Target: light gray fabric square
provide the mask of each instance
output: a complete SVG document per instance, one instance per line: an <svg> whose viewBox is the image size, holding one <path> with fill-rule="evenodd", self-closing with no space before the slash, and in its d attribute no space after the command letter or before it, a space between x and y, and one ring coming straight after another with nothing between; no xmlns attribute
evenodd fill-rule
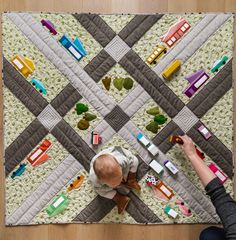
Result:
<svg viewBox="0 0 236 240"><path fill-rule="evenodd" d="M119 62L122 58L130 49L130 48L119 36L115 36L111 41L104 49L116 62Z"/></svg>
<svg viewBox="0 0 236 240"><path fill-rule="evenodd" d="M49 104L48 104L46 108L37 116L38 120L42 123L44 127L50 131L60 122L62 118L56 110Z"/></svg>
<svg viewBox="0 0 236 240"><path fill-rule="evenodd" d="M187 107L185 106L173 119L173 121L181 128L182 132L183 130L186 134L199 120L195 114Z"/></svg>

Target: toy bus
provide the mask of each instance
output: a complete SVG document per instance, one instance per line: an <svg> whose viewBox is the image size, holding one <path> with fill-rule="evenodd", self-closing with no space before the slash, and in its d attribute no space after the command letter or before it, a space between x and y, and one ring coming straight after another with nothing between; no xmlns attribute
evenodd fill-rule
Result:
<svg viewBox="0 0 236 240"><path fill-rule="evenodd" d="M52 145L52 143L48 140L46 139L27 157L27 159L30 163L32 166L36 166L43 163L48 160L49 157L48 156L46 153L50 148Z"/></svg>
<svg viewBox="0 0 236 240"><path fill-rule="evenodd" d="M185 77L186 80L188 80L189 84L187 88L183 91L184 94L189 97L189 98L193 96L193 94L197 92L200 87L209 79L209 77L204 70L200 69L199 70L192 74Z"/></svg>
<svg viewBox="0 0 236 240"><path fill-rule="evenodd" d="M59 41L71 54L74 57L79 61L85 56L87 55L87 53L85 49L82 44L78 38L75 38L73 42L65 35L63 35Z"/></svg>
<svg viewBox="0 0 236 240"><path fill-rule="evenodd" d="M165 46L163 45L159 45L161 46L157 46L157 47L146 60L149 64L156 64L157 59L158 59L167 52L167 50Z"/></svg>
<svg viewBox="0 0 236 240"><path fill-rule="evenodd" d="M34 65L33 61L28 58L20 56L21 55L17 55L10 61L12 62L14 67L20 72L21 72L23 76L27 78L30 74L32 74L35 69L35 65Z"/></svg>
<svg viewBox="0 0 236 240"><path fill-rule="evenodd" d="M163 72L162 75L164 79L168 79L169 78L176 72L180 69L181 65L181 61L177 59L171 63Z"/></svg>
<svg viewBox="0 0 236 240"><path fill-rule="evenodd" d="M190 26L187 22L183 17L180 17L178 21L179 22L177 22L169 28L168 32L165 35L161 36L161 40L165 43L170 47L172 47L178 40L179 39L189 30Z"/></svg>
<svg viewBox="0 0 236 240"><path fill-rule="evenodd" d="M222 184L224 184L226 182L227 178L227 176L214 164L212 163L208 165L209 169L215 174Z"/></svg>

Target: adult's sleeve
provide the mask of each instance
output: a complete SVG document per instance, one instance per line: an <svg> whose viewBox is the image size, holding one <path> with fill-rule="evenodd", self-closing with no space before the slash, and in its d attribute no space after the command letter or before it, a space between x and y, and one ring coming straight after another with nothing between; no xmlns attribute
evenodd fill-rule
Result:
<svg viewBox="0 0 236 240"><path fill-rule="evenodd" d="M236 240L236 203L232 198L226 191L224 187L220 181L216 178L209 183L208 184L205 189L207 193L210 197L212 202L216 209L216 211L220 218L224 227L224 229L226 233L226 239L229 240Z"/></svg>

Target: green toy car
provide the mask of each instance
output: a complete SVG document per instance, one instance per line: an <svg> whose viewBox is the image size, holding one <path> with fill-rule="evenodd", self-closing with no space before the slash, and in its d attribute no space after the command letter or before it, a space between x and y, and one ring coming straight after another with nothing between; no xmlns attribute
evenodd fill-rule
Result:
<svg viewBox="0 0 236 240"><path fill-rule="evenodd" d="M214 63L212 68L211 71L213 73L218 71L221 66L222 66L227 62L228 58L227 56L223 56L220 60L218 60Z"/></svg>
<svg viewBox="0 0 236 240"><path fill-rule="evenodd" d="M63 193L61 194L47 207L46 211L49 216L52 217L64 211L68 205L69 204L69 200Z"/></svg>

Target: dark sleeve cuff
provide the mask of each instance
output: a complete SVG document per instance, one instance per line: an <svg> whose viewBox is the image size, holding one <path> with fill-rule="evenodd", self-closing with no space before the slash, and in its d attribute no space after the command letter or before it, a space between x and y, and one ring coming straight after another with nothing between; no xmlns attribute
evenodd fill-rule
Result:
<svg viewBox="0 0 236 240"><path fill-rule="evenodd" d="M209 182L205 188L206 191L208 195L215 190L221 188L223 185L222 184L217 177L215 178L211 181Z"/></svg>

